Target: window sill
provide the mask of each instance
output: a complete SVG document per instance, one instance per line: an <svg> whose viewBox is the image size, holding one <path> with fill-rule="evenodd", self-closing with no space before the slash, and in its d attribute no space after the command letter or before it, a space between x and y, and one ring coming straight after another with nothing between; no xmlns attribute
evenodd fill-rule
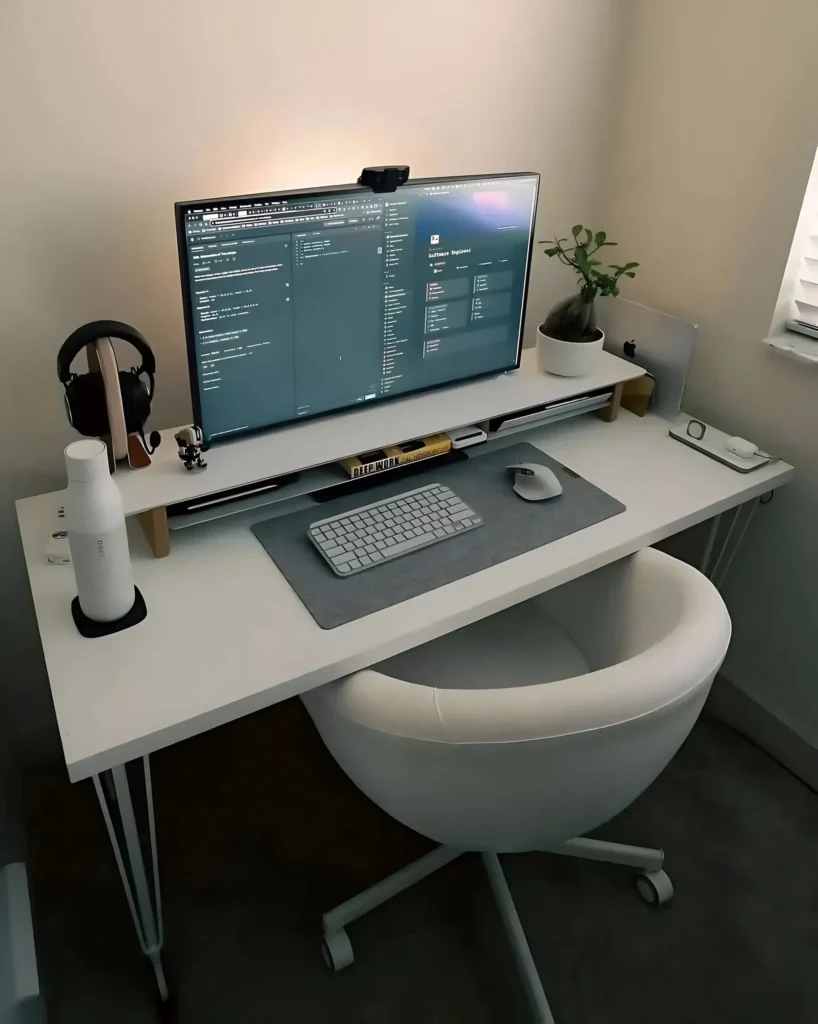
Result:
<svg viewBox="0 0 818 1024"><path fill-rule="evenodd" d="M801 363L818 365L818 340L790 331L782 331L764 339L764 343L781 355Z"/></svg>

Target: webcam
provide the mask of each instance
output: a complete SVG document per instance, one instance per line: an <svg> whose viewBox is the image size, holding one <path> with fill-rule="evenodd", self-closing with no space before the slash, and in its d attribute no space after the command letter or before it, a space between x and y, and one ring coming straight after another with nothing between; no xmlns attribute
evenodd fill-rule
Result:
<svg viewBox="0 0 818 1024"><path fill-rule="evenodd" d="M392 166L383 166L367 167L363 169L357 184L370 188L377 193L394 192L401 185L405 184L409 177L409 165L396 165Z"/></svg>

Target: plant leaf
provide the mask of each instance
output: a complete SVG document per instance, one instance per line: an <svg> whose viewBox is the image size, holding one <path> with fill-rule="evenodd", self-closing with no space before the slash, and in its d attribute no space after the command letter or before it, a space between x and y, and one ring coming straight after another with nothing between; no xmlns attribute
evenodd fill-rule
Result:
<svg viewBox="0 0 818 1024"><path fill-rule="evenodd" d="M635 262L629 262L624 265L624 269L627 270L634 268L639 266L639 263Z"/></svg>
<svg viewBox="0 0 818 1024"><path fill-rule="evenodd" d="M601 247L605 242L607 236L604 230L596 233L594 240L596 246Z"/></svg>
<svg viewBox="0 0 818 1024"><path fill-rule="evenodd" d="M572 229L572 234L575 239L577 238L579 234L583 231L583 227L580 223L579 225L575 225Z"/></svg>
<svg viewBox="0 0 818 1024"><path fill-rule="evenodd" d="M591 244L593 240L593 234L590 229L585 229L586 238L584 244L587 246Z"/></svg>
<svg viewBox="0 0 818 1024"><path fill-rule="evenodd" d="M634 272L630 271L625 271L623 276L626 276L630 278L635 278L635 276Z"/></svg>
<svg viewBox="0 0 818 1024"><path fill-rule="evenodd" d="M574 256L575 262L580 270L585 273L588 273L590 269L588 262L587 252L584 246L580 245L575 249Z"/></svg>
<svg viewBox="0 0 818 1024"><path fill-rule="evenodd" d="M544 250L546 256L551 257L555 256L559 251L559 247L553 246Z"/></svg>

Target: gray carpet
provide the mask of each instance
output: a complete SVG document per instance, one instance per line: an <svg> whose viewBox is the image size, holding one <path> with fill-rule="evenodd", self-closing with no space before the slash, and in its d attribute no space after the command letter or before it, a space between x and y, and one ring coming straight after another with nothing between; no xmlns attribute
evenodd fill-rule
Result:
<svg viewBox="0 0 818 1024"><path fill-rule="evenodd" d="M427 850L428 843L390 820L354 789L326 752L299 703L292 701L163 752L154 758L168 962L178 991L181 1024L297 1022L301 1024L527 1024L529 1014L480 864L474 857L457 862L350 927L357 963L337 976L325 971L319 949L319 913ZM805 1024L818 1020L818 798L765 754L720 724L705 717L662 777L630 809L598 833L606 838L664 847L677 898L667 910L650 910L632 891L627 869L536 854L504 857L504 867L558 1024L769 1024L773 1019ZM141 960L90 783L71 787L57 766L30 777L26 789L29 852L39 956L51 1024L148 1024L155 1020L150 979Z"/></svg>

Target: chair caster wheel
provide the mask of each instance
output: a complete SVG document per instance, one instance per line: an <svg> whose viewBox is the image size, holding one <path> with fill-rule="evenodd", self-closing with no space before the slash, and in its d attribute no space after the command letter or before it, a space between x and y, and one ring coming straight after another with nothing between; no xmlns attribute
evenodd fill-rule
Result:
<svg viewBox="0 0 818 1024"><path fill-rule="evenodd" d="M656 907L669 903L675 893L669 876L662 870L637 875L635 883L637 891L644 901L650 905Z"/></svg>
<svg viewBox="0 0 818 1024"><path fill-rule="evenodd" d="M325 962L328 968L337 972L353 963L354 955L350 941L343 928L329 935L325 934L322 943L322 951Z"/></svg>

